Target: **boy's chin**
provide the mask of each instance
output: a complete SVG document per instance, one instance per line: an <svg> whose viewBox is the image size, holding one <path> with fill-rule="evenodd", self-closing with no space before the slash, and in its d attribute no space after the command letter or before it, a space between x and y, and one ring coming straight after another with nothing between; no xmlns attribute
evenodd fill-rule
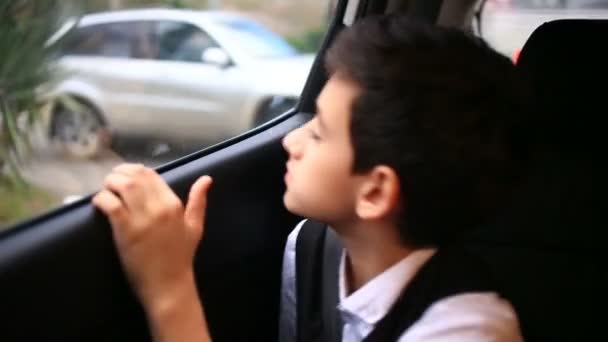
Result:
<svg viewBox="0 0 608 342"><path fill-rule="evenodd" d="M293 214L301 216L297 207L293 202L294 202L290 195L288 191L287 190L284 194L283 199L283 203L286 209Z"/></svg>
<svg viewBox="0 0 608 342"><path fill-rule="evenodd" d="M307 210L300 205L298 205L297 201L293 198L289 192L290 191L286 191L283 197L283 203L286 209L293 214L298 216L305 217L310 217L309 213L307 213Z"/></svg>

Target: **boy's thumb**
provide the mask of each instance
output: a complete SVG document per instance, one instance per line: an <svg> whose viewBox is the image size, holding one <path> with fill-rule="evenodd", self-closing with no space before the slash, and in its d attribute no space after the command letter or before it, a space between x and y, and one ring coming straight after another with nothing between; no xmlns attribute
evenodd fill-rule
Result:
<svg viewBox="0 0 608 342"><path fill-rule="evenodd" d="M202 176L193 184L190 190L184 214L184 219L186 224L190 229L197 230L202 229L204 223L207 200L207 194L212 182L211 176Z"/></svg>

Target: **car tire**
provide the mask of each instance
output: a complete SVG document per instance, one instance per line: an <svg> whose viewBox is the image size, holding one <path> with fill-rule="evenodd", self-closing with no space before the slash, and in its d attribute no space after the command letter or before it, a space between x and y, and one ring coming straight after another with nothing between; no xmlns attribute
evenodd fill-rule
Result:
<svg viewBox="0 0 608 342"><path fill-rule="evenodd" d="M72 157L83 158L95 158L110 145L110 137L107 129L103 123L100 115L97 110L82 101L76 101L78 109L59 104L53 112L51 124L51 137L53 141L59 145L62 150Z"/></svg>

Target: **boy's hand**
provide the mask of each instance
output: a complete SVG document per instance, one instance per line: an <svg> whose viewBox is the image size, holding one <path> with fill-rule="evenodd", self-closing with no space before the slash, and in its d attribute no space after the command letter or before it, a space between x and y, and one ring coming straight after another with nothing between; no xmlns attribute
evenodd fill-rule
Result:
<svg viewBox="0 0 608 342"><path fill-rule="evenodd" d="M169 304L176 292L193 282L192 265L195 252L203 233L207 193L211 183L211 178L207 176L200 177L191 188L187 204L185 208L180 200L158 174L153 170L140 165L124 164L117 167L106 177L103 190L93 198L94 205L107 215L112 226L113 236L124 268L135 291L146 308L150 309Z"/></svg>

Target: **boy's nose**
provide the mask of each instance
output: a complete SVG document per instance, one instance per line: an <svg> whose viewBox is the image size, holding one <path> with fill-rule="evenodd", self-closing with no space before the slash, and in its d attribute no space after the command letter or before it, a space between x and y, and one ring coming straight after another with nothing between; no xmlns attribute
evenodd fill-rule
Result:
<svg viewBox="0 0 608 342"><path fill-rule="evenodd" d="M292 133L293 132L289 132L283 137L282 141L282 145L285 150L289 153L289 144L290 136Z"/></svg>
<svg viewBox="0 0 608 342"><path fill-rule="evenodd" d="M291 157L295 156L294 155L296 142L296 136L299 129L295 129L293 130L287 134L286 134L282 140L282 145L283 147L289 155Z"/></svg>

